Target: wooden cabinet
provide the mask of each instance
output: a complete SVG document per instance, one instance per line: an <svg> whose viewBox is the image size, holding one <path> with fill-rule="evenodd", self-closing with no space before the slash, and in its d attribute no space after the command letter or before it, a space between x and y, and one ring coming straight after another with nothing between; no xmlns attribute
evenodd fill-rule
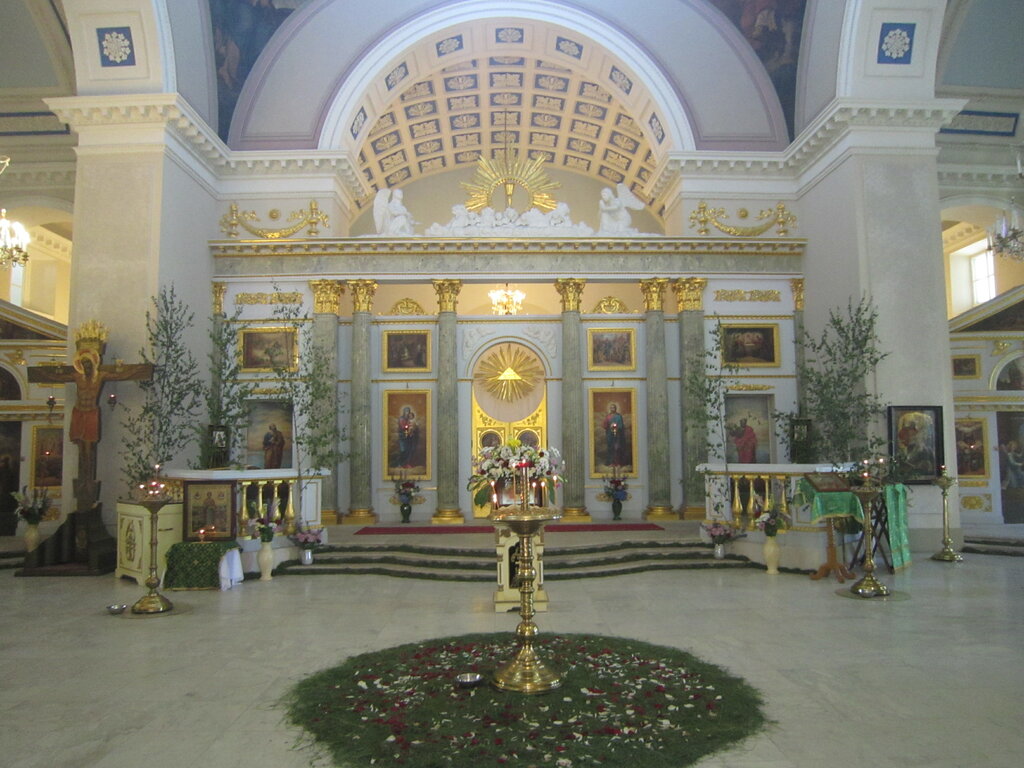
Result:
<svg viewBox="0 0 1024 768"><path fill-rule="evenodd" d="M150 556L151 514L145 507L129 502L119 502L117 506L117 565L114 576L134 578L139 585L143 585L149 574ZM183 511L181 503L169 503L157 513L157 574L161 577L166 567L166 553L170 546L182 540Z"/></svg>

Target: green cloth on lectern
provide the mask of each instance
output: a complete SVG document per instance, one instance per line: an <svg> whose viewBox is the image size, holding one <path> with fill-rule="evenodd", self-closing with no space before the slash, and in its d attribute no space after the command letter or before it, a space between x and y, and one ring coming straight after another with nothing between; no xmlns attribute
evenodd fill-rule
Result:
<svg viewBox="0 0 1024 768"><path fill-rule="evenodd" d="M232 540L227 542L181 542L173 544L166 553L167 567L163 585L167 589L220 589L219 564L222 557L230 550L240 548L236 541Z"/></svg>
<svg viewBox="0 0 1024 768"><path fill-rule="evenodd" d="M888 513L888 522L889 540L893 567L896 571L911 564L911 559L907 523L907 489L905 485L899 484L885 486L885 500Z"/></svg>
<svg viewBox="0 0 1024 768"><path fill-rule="evenodd" d="M811 521L817 522L823 519L833 517L846 517L851 516L859 521L863 521L863 514L860 503L854 494L848 491L826 492L819 493L804 479L800 479L798 486L798 493L796 499L800 499L811 504Z"/></svg>

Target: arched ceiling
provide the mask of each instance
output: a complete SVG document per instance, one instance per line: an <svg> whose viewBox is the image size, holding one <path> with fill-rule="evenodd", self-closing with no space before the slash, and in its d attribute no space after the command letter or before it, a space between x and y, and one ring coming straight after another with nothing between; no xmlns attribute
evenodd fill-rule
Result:
<svg viewBox="0 0 1024 768"><path fill-rule="evenodd" d="M649 92L639 78L605 48L580 34L554 25L517 19L484 21L452 28L424 39L395 58L387 70L381 72L363 98L348 129L358 148L358 164L370 188L398 187L426 176L461 168L472 169L480 156L493 157L495 152L510 146L529 158L540 157L551 167L595 177L609 184L625 183L641 198L656 166L655 150L668 142Z"/></svg>

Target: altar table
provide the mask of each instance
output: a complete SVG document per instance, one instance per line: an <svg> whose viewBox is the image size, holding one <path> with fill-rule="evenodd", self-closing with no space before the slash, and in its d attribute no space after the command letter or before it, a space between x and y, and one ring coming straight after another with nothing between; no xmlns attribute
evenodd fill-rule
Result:
<svg viewBox="0 0 1024 768"><path fill-rule="evenodd" d="M172 590L199 589L216 589L227 590L244 580L239 552L240 548L236 541L227 542L180 542L171 546L167 553L167 568L164 578L164 588Z"/></svg>

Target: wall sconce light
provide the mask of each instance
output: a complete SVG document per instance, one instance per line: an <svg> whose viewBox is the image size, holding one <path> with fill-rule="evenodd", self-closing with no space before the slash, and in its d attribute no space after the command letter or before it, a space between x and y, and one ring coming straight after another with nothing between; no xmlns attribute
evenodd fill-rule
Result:
<svg viewBox="0 0 1024 768"><path fill-rule="evenodd" d="M118 400L117 399L117 395L113 393L108 395L107 402L109 406L113 409L117 404Z"/></svg>

